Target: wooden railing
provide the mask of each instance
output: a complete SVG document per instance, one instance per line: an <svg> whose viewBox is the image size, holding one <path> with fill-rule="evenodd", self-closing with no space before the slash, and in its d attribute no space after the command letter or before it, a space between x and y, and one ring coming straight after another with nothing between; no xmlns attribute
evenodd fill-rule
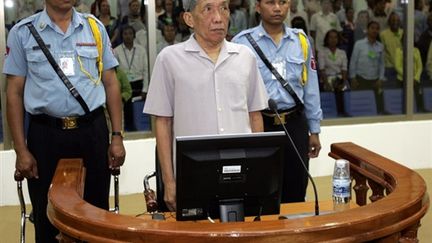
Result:
<svg viewBox="0 0 432 243"><path fill-rule="evenodd" d="M255 222L225 223L155 221L118 214L111 213L97 208L85 202L82 198L83 186L85 171L80 160L64 160L60 161L50 189L49 196L48 216L52 223L61 231L64 241L84 240L90 242L244 242L363 242L367 241L390 242L417 242L417 230L420 225L420 220L425 214L429 206L429 201L424 180L415 172L397 163L356 145L351 143L338 143L331 146L330 156L334 158L343 158L349 160L354 182L355 200L359 207L336 213L290 220L275 220ZM367 202L367 194L370 194L370 203Z"/></svg>

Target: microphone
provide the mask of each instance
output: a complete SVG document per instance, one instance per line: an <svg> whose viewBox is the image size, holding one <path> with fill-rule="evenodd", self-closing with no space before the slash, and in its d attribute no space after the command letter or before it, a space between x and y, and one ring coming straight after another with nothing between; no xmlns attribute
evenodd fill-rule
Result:
<svg viewBox="0 0 432 243"><path fill-rule="evenodd" d="M272 99L270 98L268 101L268 105L271 111L273 111L276 115L283 128L285 133L288 138L298 157L301 162L302 165L308 176L308 177L312 184L315 198L315 215L319 215L319 205L318 196L314 180L313 179L309 172L308 168L306 167L305 163L298 150L296 145L292 139L290 135L277 110L277 106L276 102Z"/></svg>

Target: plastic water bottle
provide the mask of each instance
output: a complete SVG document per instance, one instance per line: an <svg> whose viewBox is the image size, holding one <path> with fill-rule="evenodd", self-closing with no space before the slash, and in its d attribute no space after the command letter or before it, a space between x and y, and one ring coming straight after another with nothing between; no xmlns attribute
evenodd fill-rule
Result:
<svg viewBox="0 0 432 243"><path fill-rule="evenodd" d="M350 208L349 207L351 196L351 184L349 164L347 160L342 159L338 159L335 163L333 177L333 203L335 211L342 211Z"/></svg>

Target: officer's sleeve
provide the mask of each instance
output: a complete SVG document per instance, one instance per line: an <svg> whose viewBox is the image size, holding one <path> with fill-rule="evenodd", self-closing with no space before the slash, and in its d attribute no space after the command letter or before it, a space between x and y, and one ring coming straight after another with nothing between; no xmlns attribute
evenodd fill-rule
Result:
<svg viewBox="0 0 432 243"><path fill-rule="evenodd" d="M320 133L320 122L322 119L322 112L320 102L320 96L318 80L317 71L316 72L317 66L316 61L313 55L312 49L310 44L308 40L308 50L309 48L308 55L307 63L308 71L308 80L304 88L304 95L303 99L305 107L305 111L308 122L309 129L310 133Z"/></svg>
<svg viewBox="0 0 432 243"><path fill-rule="evenodd" d="M23 45L22 45L20 36L18 30L24 31L23 29L13 28L10 32L8 37L6 51L5 60L3 68L3 73L6 74L25 77L27 74L27 64L25 52ZM23 28L25 27L20 27Z"/></svg>
<svg viewBox="0 0 432 243"><path fill-rule="evenodd" d="M103 62L104 65L103 70L108 70L113 68L119 65L119 64L116 58L115 58L113 50L111 44L110 39L106 31L105 27L98 22L98 26L102 37L103 49L103 54L102 58Z"/></svg>

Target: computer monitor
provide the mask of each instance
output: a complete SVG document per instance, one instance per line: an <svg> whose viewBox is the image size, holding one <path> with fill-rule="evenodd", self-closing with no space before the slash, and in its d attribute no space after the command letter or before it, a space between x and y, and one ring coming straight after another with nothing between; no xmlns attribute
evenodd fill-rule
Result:
<svg viewBox="0 0 432 243"><path fill-rule="evenodd" d="M284 156L287 138L283 132L268 132L262 133L219 135L176 137L176 187L177 207L176 220L196 220L205 219L209 217L213 219L220 218L222 222L231 221L243 221L245 216L255 216L275 214L279 214L282 188Z"/></svg>

